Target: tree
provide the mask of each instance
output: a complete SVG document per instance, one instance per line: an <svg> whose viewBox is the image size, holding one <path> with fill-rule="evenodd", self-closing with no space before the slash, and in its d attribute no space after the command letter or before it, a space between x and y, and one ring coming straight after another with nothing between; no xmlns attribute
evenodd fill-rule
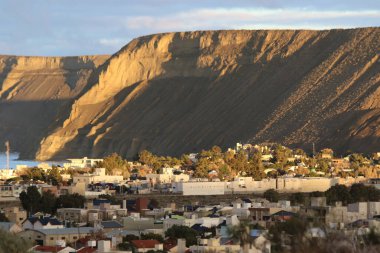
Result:
<svg viewBox="0 0 380 253"><path fill-rule="evenodd" d="M291 194L290 199L293 204L305 204L305 195L303 193L299 192Z"/></svg>
<svg viewBox="0 0 380 253"><path fill-rule="evenodd" d="M50 214L55 214L56 210L56 203L57 199L55 195L49 190L50 191L45 192L44 191L40 200L40 211Z"/></svg>
<svg viewBox="0 0 380 253"><path fill-rule="evenodd" d="M284 222L279 222L275 223L269 228L270 240L274 243L273 248L275 252L283 252L283 246L284 236L289 237L290 241L291 250L288 252L304 252L299 250L299 248L303 243L303 238L307 228L307 223L303 220L296 217L291 218L291 219Z"/></svg>
<svg viewBox="0 0 380 253"><path fill-rule="evenodd" d="M197 243L197 236L199 235L197 231L191 228L186 226L182 226L174 225L165 232L165 236L170 237L168 238L175 239L184 238L186 241L186 246L188 247L192 245L196 245Z"/></svg>
<svg viewBox="0 0 380 253"><path fill-rule="evenodd" d="M9 222L9 220L3 212L0 212L0 222Z"/></svg>
<svg viewBox="0 0 380 253"><path fill-rule="evenodd" d="M145 234L141 234L141 240L156 240L162 243L164 242L164 238L159 234L151 233L147 233Z"/></svg>
<svg viewBox="0 0 380 253"><path fill-rule="evenodd" d="M153 164L157 159L153 154L146 150L144 150L139 153L138 158L139 158L138 161L144 164L151 165L149 166L153 165Z"/></svg>
<svg viewBox="0 0 380 253"><path fill-rule="evenodd" d="M366 185L359 183L357 183L352 185L349 192L351 197L351 202L360 202L375 201L379 201L380 199L380 190L377 189L373 186L364 186Z"/></svg>
<svg viewBox="0 0 380 253"><path fill-rule="evenodd" d="M357 163L359 165L363 164L365 161L366 160L362 154L354 153L349 156L349 161L352 163Z"/></svg>
<svg viewBox="0 0 380 253"><path fill-rule="evenodd" d="M294 152L294 154L302 157L306 157L306 152L303 150L298 148L298 150L297 148Z"/></svg>
<svg viewBox="0 0 380 253"><path fill-rule="evenodd" d="M106 169L106 173L112 175L117 173L123 175L124 178L129 178L130 175L129 166L128 162L122 158L122 157L115 153L112 154L104 158L103 161L97 165Z"/></svg>
<svg viewBox="0 0 380 253"><path fill-rule="evenodd" d="M189 167L193 165L193 163L189 156L190 155L184 155L186 154L182 155L180 161L181 159L181 164L184 166Z"/></svg>
<svg viewBox="0 0 380 253"><path fill-rule="evenodd" d="M36 186L31 186L29 187L28 187L26 193L24 190L20 195L20 200L23 207L28 213L34 213L40 211L40 205L41 195L38 190Z"/></svg>
<svg viewBox="0 0 380 253"><path fill-rule="evenodd" d="M273 157L272 162L276 164L282 168L287 163L287 159L290 155L291 154L291 150L281 145L277 144L274 146Z"/></svg>
<svg viewBox="0 0 380 253"><path fill-rule="evenodd" d="M325 159L319 159L317 160L318 168L319 170L325 173L327 173L329 170L329 161L331 160Z"/></svg>
<svg viewBox="0 0 380 253"><path fill-rule="evenodd" d="M218 169L218 176L220 180L224 180L228 178L232 175L230 167L226 164L221 165Z"/></svg>
<svg viewBox="0 0 380 253"><path fill-rule="evenodd" d="M268 189L270 190L265 191L263 195L264 198L271 202L277 202L279 199L279 194L276 190L272 189Z"/></svg>
<svg viewBox="0 0 380 253"><path fill-rule="evenodd" d="M199 159L197 164L195 170L194 176L196 177L203 178L207 178L208 176L209 167L209 163L210 163L208 159L204 157L203 157Z"/></svg>
<svg viewBox="0 0 380 253"><path fill-rule="evenodd" d="M37 167L33 167L33 168L28 169L26 173L27 173L26 176L29 180L30 179L37 181L46 181L46 178L45 173L42 169Z"/></svg>
<svg viewBox="0 0 380 253"><path fill-rule="evenodd" d="M213 160L219 159L222 158L223 155L222 150L219 146L213 146L210 151L211 151L211 155Z"/></svg>
<svg viewBox="0 0 380 253"><path fill-rule="evenodd" d="M57 200L57 208L83 208L84 206L85 201L85 197L76 193L74 194L64 195L60 195L58 199Z"/></svg>
<svg viewBox="0 0 380 253"><path fill-rule="evenodd" d="M48 171L46 180L49 182L51 182L51 184L56 186L62 182L62 177L60 172L58 168L53 166L52 169L51 169Z"/></svg>
<svg viewBox="0 0 380 253"><path fill-rule="evenodd" d="M22 238L7 232L1 229L0 230L0 253L13 253L28 252L31 246L31 242L27 241Z"/></svg>
<svg viewBox="0 0 380 253"><path fill-rule="evenodd" d="M141 239L137 236L133 234L130 234L123 237L123 242L129 242L129 243L134 240L138 240Z"/></svg>
<svg viewBox="0 0 380 253"><path fill-rule="evenodd" d="M260 180L265 177L264 168L262 161L262 156L261 152L255 152L252 157L249 163L249 166L247 172L247 176L251 176L252 177L256 180Z"/></svg>
<svg viewBox="0 0 380 253"><path fill-rule="evenodd" d="M156 199L152 198L154 199L150 199L150 201L148 205L149 208L152 209L159 208L160 206L160 204Z"/></svg>
<svg viewBox="0 0 380 253"><path fill-rule="evenodd" d="M229 227L228 233L231 237L231 238L239 241L241 248L243 248L243 252L248 252L249 248L249 245L253 243L253 240L251 236L250 235L250 228L248 224L244 222L240 222L239 224L230 228Z"/></svg>
<svg viewBox="0 0 380 253"><path fill-rule="evenodd" d="M125 242L118 244L117 247L119 250L126 251L131 251L133 253L137 252L136 248L129 242Z"/></svg>
<svg viewBox="0 0 380 253"><path fill-rule="evenodd" d="M351 198L350 192L349 192L348 188L344 185L338 185L340 184L333 186L325 192L326 197L327 201L328 204L332 204L338 201L340 201L345 205L350 202Z"/></svg>
<svg viewBox="0 0 380 253"><path fill-rule="evenodd" d="M248 157L246 153L242 150L240 150L231 160L227 162L232 169L238 173L245 175L247 173L249 165L248 162Z"/></svg>
<svg viewBox="0 0 380 253"><path fill-rule="evenodd" d="M380 245L380 233L379 233L373 228L371 228L369 232L370 233L365 234L363 238L367 245Z"/></svg>

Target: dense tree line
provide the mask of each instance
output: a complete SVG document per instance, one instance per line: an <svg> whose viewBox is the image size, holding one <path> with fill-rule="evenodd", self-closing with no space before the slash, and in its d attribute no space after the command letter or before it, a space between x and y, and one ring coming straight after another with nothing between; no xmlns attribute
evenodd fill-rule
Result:
<svg viewBox="0 0 380 253"><path fill-rule="evenodd" d="M327 204L332 205L338 202L342 202L343 206L351 203L373 201L373 202L380 201L380 190L371 185L365 185L361 183L357 183L349 187L342 185L338 184L329 188L326 192L319 192L303 193L299 192L288 195L280 194L275 189L270 189L264 192L263 195L264 198L271 202L277 202L281 198L289 200L294 204L306 205L309 201L310 197L326 197Z"/></svg>
<svg viewBox="0 0 380 253"><path fill-rule="evenodd" d="M45 172L42 168L34 167L27 169L23 175L20 175L22 179L27 181L31 180L36 181L41 181L50 183L55 186L61 183L62 181L62 177L58 167L53 166L51 169L49 169Z"/></svg>
<svg viewBox="0 0 380 253"><path fill-rule="evenodd" d="M61 195L57 198L51 191L46 191L41 194L38 190L36 186L31 186L27 188L27 191L23 191L20 195L20 200L23 207L29 214L33 214L37 212L41 212L51 214L55 214L58 208L83 208L84 206L85 200L84 196L77 194Z"/></svg>
<svg viewBox="0 0 380 253"><path fill-rule="evenodd" d="M333 186L328 190L324 193L327 199L327 204L332 204L340 200L343 204L347 204L357 202L380 201L380 190L372 186L367 186L358 182L357 184L353 184L350 188L344 185L337 185Z"/></svg>

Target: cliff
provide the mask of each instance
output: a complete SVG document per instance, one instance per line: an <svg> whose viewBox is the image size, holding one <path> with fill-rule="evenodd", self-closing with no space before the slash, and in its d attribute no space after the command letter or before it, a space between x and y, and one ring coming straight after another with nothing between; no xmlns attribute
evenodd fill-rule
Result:
<svg viewBox="0 0 380 253"><path fill-rule="evenodd" d="M55 111L53 119L41 135L37 153L25 153L41 159L63 158L69 156L101 156L115 151L130 158L143 148L159 154L178 155L184 152L192 152L215 145L224 147L231 146L237 141L265 142L272 141L280 142L286 145L310 148L314 141L317 148L331 147L339 151L356 150L363 152L377 151L379 136L380 77L379 54L380 27L358 29L314 31L275 30L271 31L209 31L159 34L138 38L132 41L95 70L90 82L84 80L75 92L67 87L61 94L62 99L69 98L61 109ZM29 84L33 90L40 88L37 84ZM57 82L54 89L64 90Z"/></svg>
<svg viewBox="0 0 380 253"><path fill-rule="evenodd" d="M85 89L90 82L90 78L94 70L99 68L109 56L56 57L30 57L8 56L0 56L0 141L10 140L11 144L12 150L19 151L23 157L33 158L39 147L41 140L58 121L58 115L64 115L66 111L70 109L70 105L74 98L80 95Z"/></svg>

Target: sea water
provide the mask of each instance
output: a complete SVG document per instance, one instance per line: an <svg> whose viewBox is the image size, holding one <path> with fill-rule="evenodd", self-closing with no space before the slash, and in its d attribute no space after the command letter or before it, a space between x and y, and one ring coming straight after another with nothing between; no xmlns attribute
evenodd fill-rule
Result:
<svg viewBox="0 0 380 253"><path fill-rule="evenodd" d="M10 153L10 159L9 163L11 169L16 169L16 165L27 165L28 167L32 167L36 166L41 163L40 161L30 160L18 160L19 156L19 154L17 153ZM0 153L0 169L6 169L7 165L6 153ZM47 163L50 165L54 164L56 165L60 165L63 163L59 162L48 161Z"/></svg>

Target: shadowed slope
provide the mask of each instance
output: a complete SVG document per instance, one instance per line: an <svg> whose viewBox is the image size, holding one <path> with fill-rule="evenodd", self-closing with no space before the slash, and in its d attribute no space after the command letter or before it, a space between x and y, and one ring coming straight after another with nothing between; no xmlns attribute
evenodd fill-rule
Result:
<svg viewBox="0 0 380 253"><path fill-rule="evenodd" d="M255 142L276 141L289 145L308 147L315 141L319 147L330 146L341 151L356 148L366 151L375 151L380 132L378 127L379 115L379 41L380 29L376 28L321 31L217 31L159 34L136 39L110 58L99 77L99 81L74 102L69 116L42 141L37 157L41 159L60 158L68 156L93 155L97 156L115 152L131 157L144 147L158 153L177 155L216 145L224 147L231 146L238 140Z"/></svg>
<svg viewBox="0 0 380 253"><path fill-rule="evenodd" d="M41 140L48 132L58 119L58 115L64 115L64 112L69 110L73 99L83 91L89 82L89 79L94 70L106 60L108 56L57 57L30 57L8 56L0 56L0 142L2 143L6 140L10 141L13 150L21 152L22 156L33 157L39 146Z"/></svg>

